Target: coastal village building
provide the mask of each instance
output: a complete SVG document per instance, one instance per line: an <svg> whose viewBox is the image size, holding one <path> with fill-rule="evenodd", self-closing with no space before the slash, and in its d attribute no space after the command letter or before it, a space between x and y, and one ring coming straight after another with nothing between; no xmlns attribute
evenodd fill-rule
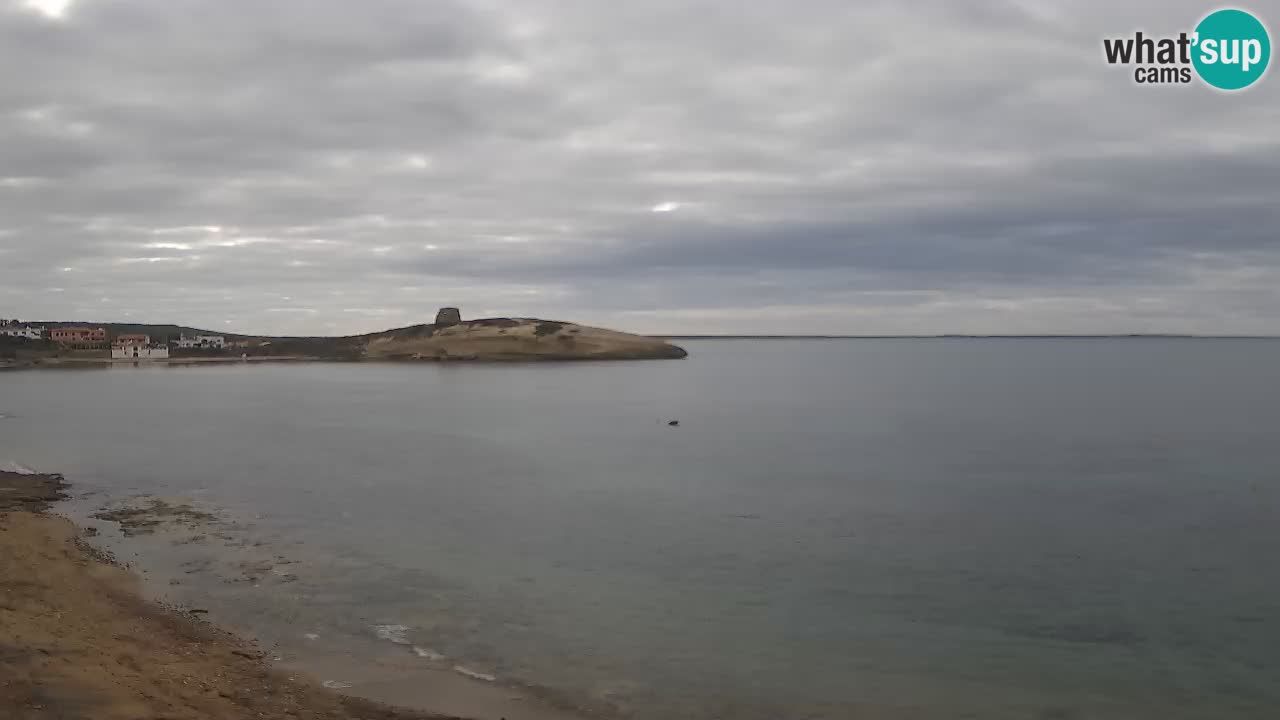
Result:
<svg viewBox="0 0 1280 720"><path fill-rule="evenodd" d="M167 345L154 345L148 335L140 334L127 334L118 336L112 345L111 352L113 360L134 360L169 359L169 349Z"/></svg>
<svg viewBox="0 0 1280 720"><path fill-rule="evenodd" d="M182 335L176 343L178 348L185 349L195 348L204 349L222 349L226 347L225 337L216 335L200 335L190 336Z"/></svg>
<svg viewBox="0 0 1280 720"><path fill-rule="evenodd" d="M105 347L107 335L105 328L77 327L58 327L49 331L49 339L67 348L83 350L100 349Z"/></svg>
<svg viewBox="0 0 1280 720"><path fill-rule="evenodd" d="M170 355L168 346L112 346L112 360L140 360L169 359Z"/></svg>
<svg viewBox="0 0 1280 720"><path fill-rule="evenodd" d="M15 337L20 337L35 340L39 340L44 338L47 331L45 327L34 327L14 320L12 321L0 321L0 336Z"/></svg>

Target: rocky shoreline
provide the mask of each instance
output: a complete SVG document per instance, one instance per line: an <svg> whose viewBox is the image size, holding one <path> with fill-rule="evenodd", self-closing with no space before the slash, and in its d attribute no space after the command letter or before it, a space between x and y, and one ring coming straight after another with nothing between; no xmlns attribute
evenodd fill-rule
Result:
<svg viewBox="0 0 1280 720"><path fill-rule="evenodd" d="M136 720L147 717L174 720L416 720L462 718L481 720L583 720L598 714L576 710L546 690L504 682L427 650L395 644L400 652L355 662L344 647L293 653L279 642L264 641L249 627L235 624L236 634L223 629L218 593L176 599L168 592L201 578L214 584L230 583L242 593L262 583L298 581L296 561L243 536L243 527L214 507L188 499L135 496L87 506L68 496L68 485L61 475L0 471L0 718L19 720ZM163 545L183 547L180 582L167 575L163 562L144 554L156 551L172 560ZM61 499L75 522L50 510ZM112 553L133 557L132 562L117 562ZM271 650L264 653L244 632Z"/></svg>
<svg viewBox="0 0 1280 720"><path fill-rule="evenodd" d="M150 602L139 593L139 579L84 543L81 531L68 520L46 512L50 504L64 497L66 483L59 475L29 475L0 471L0 716L14 720L133 720L141 717L174 720L278 720L308 718L319 720L441 720L447 716L398 708L342 694L272 668L262 653L245 641L189 613Z"/></svg>

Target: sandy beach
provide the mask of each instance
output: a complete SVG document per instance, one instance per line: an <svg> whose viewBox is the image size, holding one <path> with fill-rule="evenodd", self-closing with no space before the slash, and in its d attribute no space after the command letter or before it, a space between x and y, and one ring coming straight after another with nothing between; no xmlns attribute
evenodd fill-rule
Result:
<svg viewBox="0 0 1280 720"><path fill-rule="evenodd" d="M327 689L299 668L273 668L268 657L250 642L178 608L164 606L146 598L140 578L97 551L84 540L86 532L67 519L48 512L50 505L62 497L66 484L59 475L20 474L0 471L0 716L14 720L134 720L153 717L174 720L220 719L417 720L453 717L559 720L575 717L497 686L449 673L435 673L424 682L422 673L404 669L367 667L368 681L381 681L378 696L434 709L409 710Z"/></svg>

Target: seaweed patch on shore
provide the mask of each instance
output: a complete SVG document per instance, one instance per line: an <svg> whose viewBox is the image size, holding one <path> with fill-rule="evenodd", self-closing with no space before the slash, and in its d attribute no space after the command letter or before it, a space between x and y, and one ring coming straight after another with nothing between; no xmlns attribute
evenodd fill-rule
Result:
<svg viewBox="0 0 1280 720"><path fill-rule="evenodd" d="M179 526L191 529L216 522L220 519L214 514L198 509L186 502L171 502L156 498L137 498L117 508L103 510L93 514L91 518L115 522L120 525L122 533L127 537L137 535L154 533L157 529Z"/></svg>
<svg viewBox="0 0 1280 720"><path fill-rule="evenodd" d="M43 474L0 471L0 511L24 510L36 512L46 510L50 503L67 498L65 491L68 486L61 474Z"/></svg>

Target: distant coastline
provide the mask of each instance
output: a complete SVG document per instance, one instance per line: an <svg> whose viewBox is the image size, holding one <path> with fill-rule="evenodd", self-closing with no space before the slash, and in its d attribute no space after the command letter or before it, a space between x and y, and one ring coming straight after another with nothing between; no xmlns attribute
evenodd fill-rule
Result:
<svg viewBox="0 0 1280 720"><path fill-rule="evenodd" d="M555 320L503 317L463 320L457 308L441 308L434 322L354 336L265 336L214 332L178 325L67 322L63 321L24 322L10 321L6 326L14 335L0 334L0 369L127 363L179 364L248 361L378 361L497 362L679 359L688 356L685 350L663 339Z"/></svg>
<svg viewBox="0 0 1280 720"><path fill-rule="evenodd" d="M1060 334L1026 335L994 334L989 335L971 334L905 335L736 335L732 334L718 335L654 334L649 337L671 340L846 340L869 339L1006 339L1010 340L1027 339L1236 339L1259 340L1280 340L1280 335L1205 335L1183 334L1100 334L1094 335Z"/></svg>

